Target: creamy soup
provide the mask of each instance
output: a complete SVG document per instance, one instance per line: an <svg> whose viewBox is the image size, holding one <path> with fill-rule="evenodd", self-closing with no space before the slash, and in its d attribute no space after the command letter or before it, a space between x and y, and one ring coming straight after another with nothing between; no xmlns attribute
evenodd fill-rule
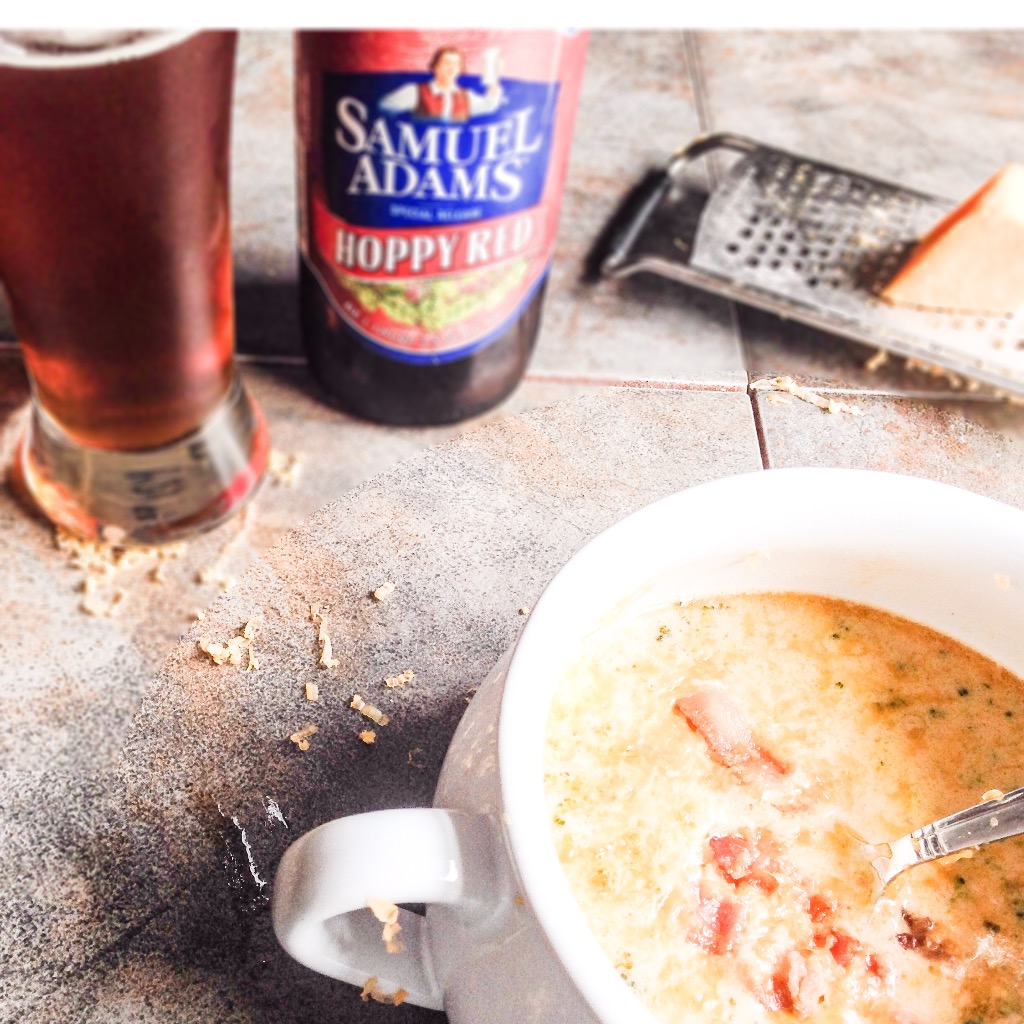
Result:
<svg viewBox="0 0 1024 1024"><path fill-rule="evenodd" d="M782 1021L794 1017L820 1021L952 1024L1024 1021L1024 837L916 868L895 879L876 904L869 861L855 836L883 842L982 799L986 791L1024 786L1024 688L1020 680L981 655L926 627L859 605L805 594L739 595L682 604L618 621L591 636L556 692L548 723L544 774L554 837L563 868L593 932L617 970L660 1021Z"/></svg>

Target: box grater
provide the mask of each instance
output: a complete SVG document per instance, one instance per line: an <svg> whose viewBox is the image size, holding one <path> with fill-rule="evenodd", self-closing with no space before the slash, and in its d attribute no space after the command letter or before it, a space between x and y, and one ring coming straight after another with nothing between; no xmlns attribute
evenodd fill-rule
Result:
<svg viewBox="0 0 1024 1024"><path fill-rule="evenodd" d="M662 171L648 177L611 227L609 245L601 251L600 273L613 277L652 272L818 328L944 368L1002 389L1024 393L1024 314L893 306L878 296L909 255L918 239L954 207L954 202L771 147L735 134L721 133L698 138L676 154ZM721 182L708 188L706 180Z"/></svg>

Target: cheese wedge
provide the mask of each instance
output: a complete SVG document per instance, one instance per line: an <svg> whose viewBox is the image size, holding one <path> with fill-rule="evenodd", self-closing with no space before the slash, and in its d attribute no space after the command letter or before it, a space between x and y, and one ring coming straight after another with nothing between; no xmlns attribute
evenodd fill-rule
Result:
<svg viewBox="0 0 1024 1024"><path fill-rule="evenodd" d="M893 305L920 307L981 314L1010 314L1024 306L1024 164L1013 164L1002 169L973 195L944 218L920 241L908 260L882 291L882 298Z"/></svg>

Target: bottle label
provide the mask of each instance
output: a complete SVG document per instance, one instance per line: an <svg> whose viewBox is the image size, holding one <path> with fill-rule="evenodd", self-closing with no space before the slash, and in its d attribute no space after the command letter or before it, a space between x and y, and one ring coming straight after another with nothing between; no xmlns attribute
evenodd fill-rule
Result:
<svg viewBox="0 0 1024 1024"><path fill-rule="evenodd" d="M411 363L437 363L465 357L505 331L543 279L551 257L585 39L553 32L429 32L308 33L298 72L315 99L311 121L300 127L308 153L303 250L338 314L366 345L392 358Z"/></svg>

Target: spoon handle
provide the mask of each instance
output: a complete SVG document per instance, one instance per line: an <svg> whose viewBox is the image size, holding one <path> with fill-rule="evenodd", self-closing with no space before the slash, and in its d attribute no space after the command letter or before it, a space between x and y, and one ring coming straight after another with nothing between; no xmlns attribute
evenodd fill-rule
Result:
<svg viewBox="0 0 1024 1024"><path fill-rule="evenodd" d="M997 841L1024 833L1024 786L1011 791L996 799L981 803L924 826L909 835L920 860L931 860L969 848Z"/></svg>

